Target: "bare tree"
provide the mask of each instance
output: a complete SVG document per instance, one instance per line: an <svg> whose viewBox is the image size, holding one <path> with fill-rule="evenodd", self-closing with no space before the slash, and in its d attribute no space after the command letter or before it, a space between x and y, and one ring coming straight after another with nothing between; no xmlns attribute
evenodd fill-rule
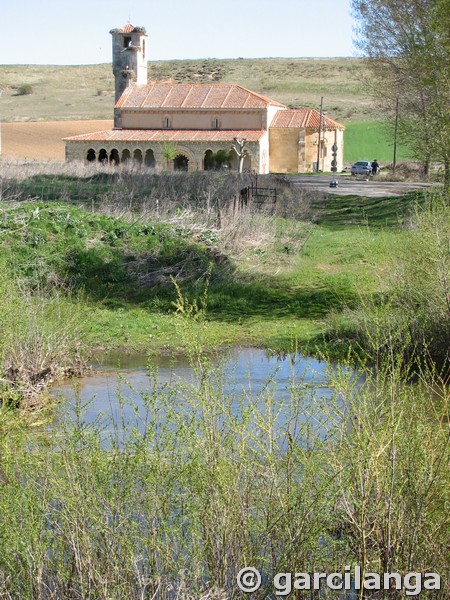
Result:
<svg viewBox="0 0 450 600"><path fill-rule="evenodd" d="M241 173L243 172L243 167L245 156L247 156L248 152L245 147L247 141L245 137L240 139L238 137L233 138L235 144L232 145L232 149L236 152L239 160L238 167L238 172Z"/></svg>

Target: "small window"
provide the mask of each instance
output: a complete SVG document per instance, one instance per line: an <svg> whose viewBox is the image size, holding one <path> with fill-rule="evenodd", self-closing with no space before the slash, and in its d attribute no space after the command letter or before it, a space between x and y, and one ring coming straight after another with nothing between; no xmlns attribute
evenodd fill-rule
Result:
<svg viewBox="0 0 450 600"><path fill-rule="evenodd" d="M128 36L124 36L123 44L124 48L128 48L131 44L132 40L132 38Z"/></svg>
<svg viewBox="0 0 450 600"><path fill-rule="evenodd" d="M171 119L167 116L163 118L163 128L167 129L171 128Z"/></svg>
<svg viewBox="0 0 450 600"><path fill-rule="evenodd" d="M220 129L221 124L219 118L215 117L212 124L213 129Z"/></svg>

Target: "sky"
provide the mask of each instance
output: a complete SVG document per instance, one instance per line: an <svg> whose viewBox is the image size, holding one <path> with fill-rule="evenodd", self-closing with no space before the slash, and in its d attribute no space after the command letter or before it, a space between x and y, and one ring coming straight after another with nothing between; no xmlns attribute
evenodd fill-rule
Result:
<svg viewBox="0 0 450 600"><path fill-rule="evenodd" d="M69 65L106 63L111 61L111 38L109 31L130 22L136 26L145 26L149 37L149 60L201 58L315 57L341 57L354 55L352 21L350 14L350 0L97 0L0 0L0 16L2 25L0 37L0 64L44 64Z"/></svg>

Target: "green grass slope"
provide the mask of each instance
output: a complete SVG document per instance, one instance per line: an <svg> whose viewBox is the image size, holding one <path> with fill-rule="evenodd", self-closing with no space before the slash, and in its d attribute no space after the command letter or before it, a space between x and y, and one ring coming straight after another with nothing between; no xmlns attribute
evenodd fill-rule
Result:
<svg viewBox="0 0 450 600"><path fill-rule="evenodd" d="M178 297L172 276L190 300L202 296L211 269L207 306L207 322L201 334L207 344L242 343L261 345L273 349L289 349L295 341L304 346L313 340L317 343L327 330L327 316L341 307L355 305L360 294L372 294L378 289L374 271L389 254L388 247L402 234L398 227L418 198L414 194L401 199L317 198L309 208L309 222L254 213L243 216L237 247L229 247L222 232L193 223L163 224L153 216L115 217L92 211L92 194L99 198L113 191L106 180L97 182L62 178L44 179L25 179L22 183L24 197L38 194L50 200L73 195L77 204L86 203L86 209L51 201L28 201L1 206L0 223L0 246L12 272L34 289L55 286L81 293L81 306L86 316L79 325L84 337L90 347L149 349L165 346L177 348L181 341L176 333L175 303ZM228 237L236 239L237 231L230 230ZM16 188L13 195L19 199L21 191ZM121 190L112 182L117 194Z"/></svg>

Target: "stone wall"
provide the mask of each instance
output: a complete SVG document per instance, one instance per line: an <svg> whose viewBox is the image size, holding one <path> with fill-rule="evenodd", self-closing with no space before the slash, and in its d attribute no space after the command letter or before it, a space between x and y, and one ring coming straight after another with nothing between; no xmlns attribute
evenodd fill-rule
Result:
<svg viewBox="0 0 450 600"><path fill-rule="evenodd" d="M314 172L316 168L318 155L318 134L317 130L289 127L284 128L270 128L269 132L270 146L270 172L281 173ZM321 133L321 148L319 154L319 171L330 172L332 167L332 161L336 159L337 172L341 172L343 168L343 130L328 130ZM336 157L333 156L333 145L337 146Z"/></svg>
<svg viewBox="0 0 450 600"><path fill-rule="evenodd" d="M343 130L327 130L321 133L321 148L319 152L319 171L331 172L333 158L336 162L337 172L341 172L343 168L344 145L343 144ZM306 132L305 157L305 172L313 172L317 163L318 153L318 134L317 130L308 129ZM336 153L336 157L333 156L333 146L337 147Z"/></svg>
<svg viewBox="0 0 450 600"><path fill-rule="evenodd" d="M270 171L278 173L294 173L299 171L298 151L299 129L293 128L269 128L269 144L270 152L269 156L270 166Z"/></svg>

